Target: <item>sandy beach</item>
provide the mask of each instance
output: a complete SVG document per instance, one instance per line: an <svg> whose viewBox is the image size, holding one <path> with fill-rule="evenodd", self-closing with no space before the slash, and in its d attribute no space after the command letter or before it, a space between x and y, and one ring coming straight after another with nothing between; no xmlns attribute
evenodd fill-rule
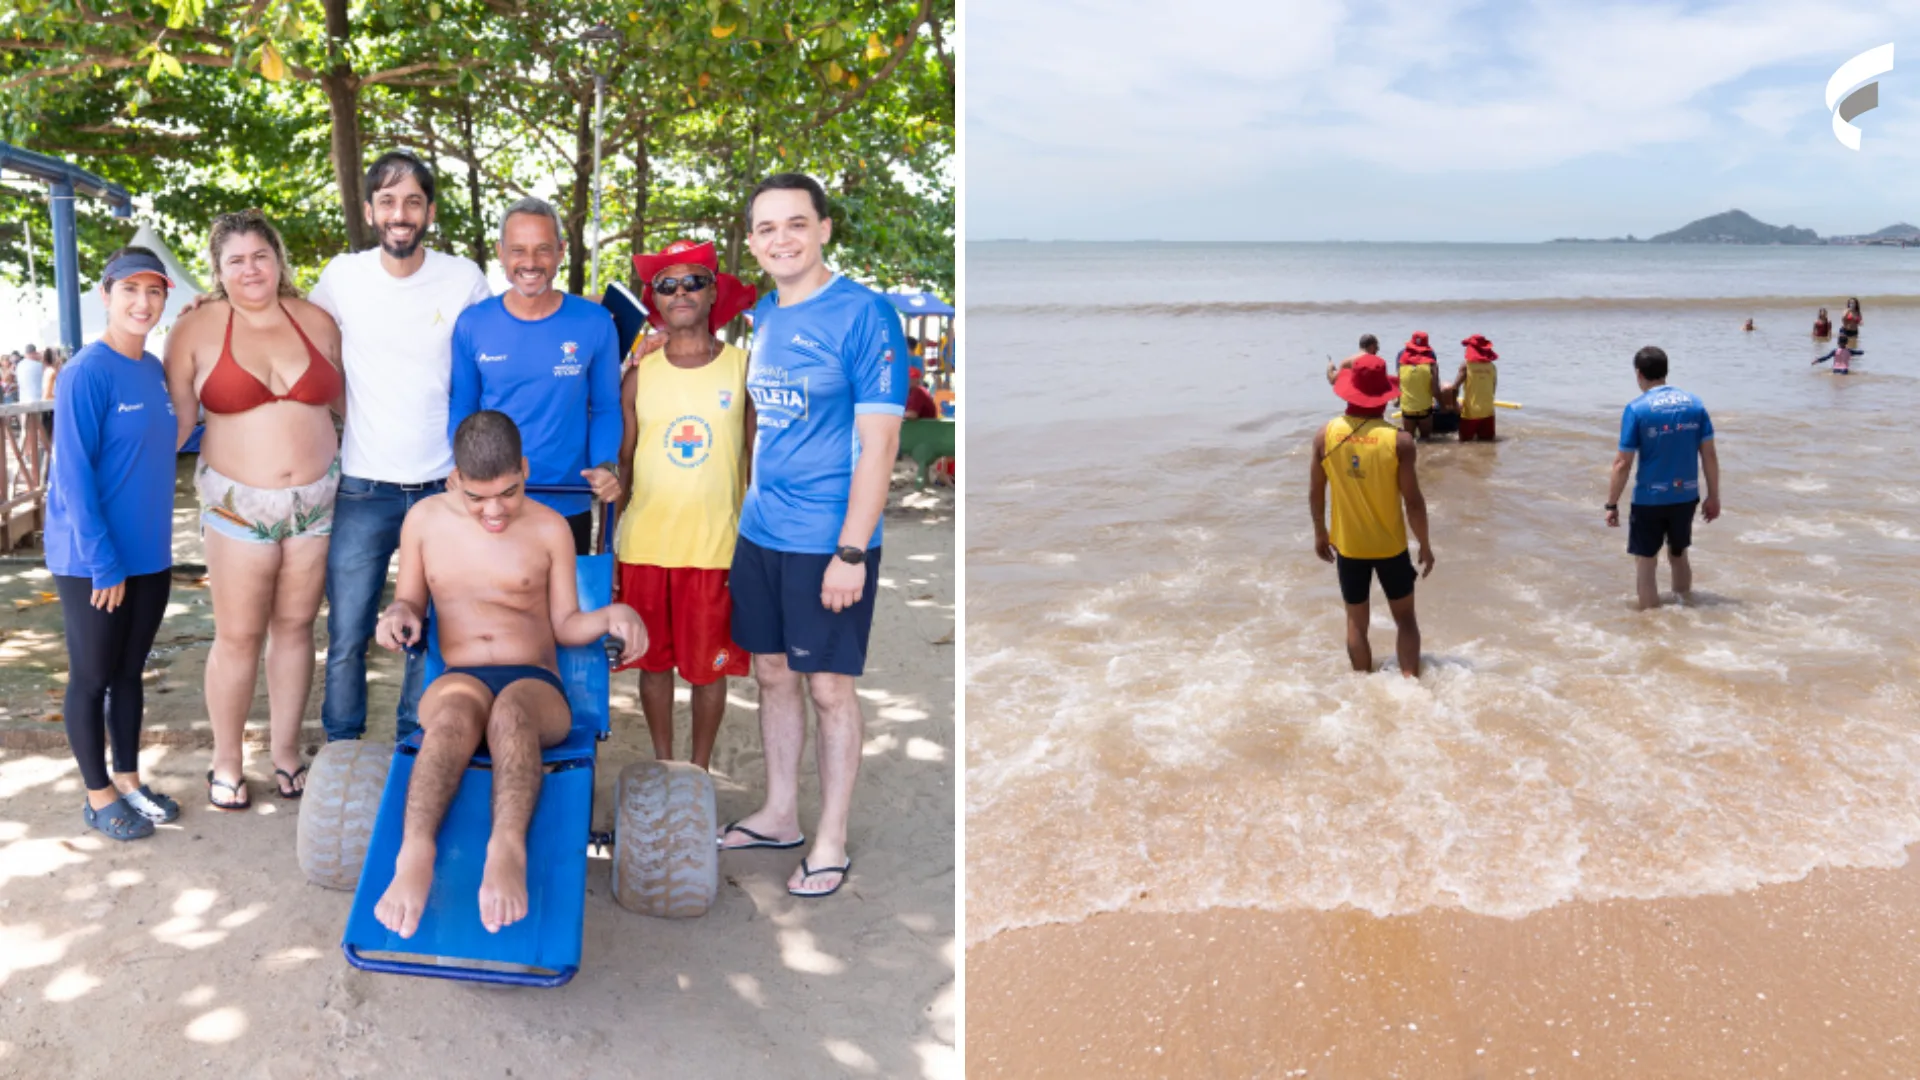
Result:
<svg viewBox="0 0 1920 1080"><path fill-rule="evenodd" d="M203 794L210 745L200 692L211 622L206 589L194 571L177 572L170 611L149 665L144 767L153 786L180 798L184 816L149 840L121 846L81 828L79 779L58 723L65 659L50 578L31 560L0 561L0 1078L200 1074L278 1080L307 1077L957 1076L954 893L954 534L951 490L914 493L905 470L896 476L864 697L868 734L850 841L857 867L840 896L814 904L785 894L793 852L724 855L719 899L702 919L666 922L631 914L613 903L604 858L590 866L583 970L562 990L520 990L360 973L347 965L338 947L351 896L306 884L293 854L299 804L273 798L261 742L250 753L254 811L230 816L207 810ZM755 808L764 779L753 683L736 680L713 760L722 819ZM603 828L620 768L651 755L630 675L615 684L615 737L599 753L595 823ZM398 665L382 654L370 666L370 737L390 738ZM178 564L200 563L189 494L176 512ZM802 820L818 813L811 746L802 766ZM263 740L266 706L262 682L248 734ZM686 687L680 687L678 745L687 745ZM307 722L317 744L320 696L317 678ZM324 614L315 647L324 657Z"/></svg>
<svg viewBox="0 0 1920 1080"><path fill-rule="evenodd" d="M1895 870L1816 871L1805 880L1726 896L1566 904L1515 921L1442 909L1383 919L1355 911L1097 915L1084 923L1008 931L968 950L967 1057L970 1077L1178 1076L1360 1078L1592 1077L1596 1078L1905 1077L1920 1075L1920 1005L1920 865Z"/></svg>

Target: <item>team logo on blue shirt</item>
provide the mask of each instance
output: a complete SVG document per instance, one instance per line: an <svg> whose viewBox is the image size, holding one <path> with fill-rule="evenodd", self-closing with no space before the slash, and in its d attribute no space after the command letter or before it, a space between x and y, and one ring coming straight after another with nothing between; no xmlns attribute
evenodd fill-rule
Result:
<svg viewBox="0 0 1920 1080"><path fill-rule="evenodd" d="M786 369L762 365L751 371L747 388L756 410L760 425L784 428L797 421L805 421L809 414L808 381L806 377L790 378Z"/></svg>
<svg viewBox="0 0 1920 1080"><path fill-rule="evenodd" d="M584 367L577 359L577 342L568 341L561 344L563 356L562 362L554 367L553 374L558 377L573 376L580 375Z"/></svg>
<svg viewBox="0 0 1920 1080"><path fill-rule="evenodd" d="M664 439L664 444L669 460L678 466L692 468L703 464L710 454L712 439L711 426L702 418L695 415L686 415L678 418L670 424Z"/></svg>

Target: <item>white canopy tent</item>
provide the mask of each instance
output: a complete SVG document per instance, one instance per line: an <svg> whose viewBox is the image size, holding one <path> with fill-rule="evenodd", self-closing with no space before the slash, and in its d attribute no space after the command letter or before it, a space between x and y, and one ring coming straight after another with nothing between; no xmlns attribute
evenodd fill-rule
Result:
<svg viewBox="0 0 1920 1080"><path fill-rule="evenodd" d="M147 247L158 255L175 285L169 296L165 310L148 343L149 350L158 352L156 344L167 332L182 309L196 297L207 291L149 225L141 223L127 245ZM90 279L84 272L82 278L81 314L83 343L97 339L105 330L105 311L99 288L97 266ZM58 341L58 326L53 288L43 288L34 338L41 344ZM29 302L36 298L26 297L23 289L22 296Z"/></svg>

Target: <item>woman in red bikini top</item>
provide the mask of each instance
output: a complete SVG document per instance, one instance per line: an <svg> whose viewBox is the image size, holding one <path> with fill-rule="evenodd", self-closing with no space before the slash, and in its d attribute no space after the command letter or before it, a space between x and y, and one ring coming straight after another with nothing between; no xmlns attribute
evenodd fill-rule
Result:
<svg viewBox="0 0 1920 1080"><path fill-rule="evenodd" d="M266 656L273 772L282 798L298 798L305 777L297 738L313 675L313 626L322 598L335 495L340 478L339 445L333 414L344 409L344 384L339 365L340 334L331 317L294 290L281 237L257 210L216 218L208 250L215 287L213 298L180 317L168 337L165 366L183 445L203 407L207 422L195 475L215 619L215 639L206 665L205 696L215 742L207 799L216 810L244 810L252 802L243 776L243 735L263 646Z"/></svg>

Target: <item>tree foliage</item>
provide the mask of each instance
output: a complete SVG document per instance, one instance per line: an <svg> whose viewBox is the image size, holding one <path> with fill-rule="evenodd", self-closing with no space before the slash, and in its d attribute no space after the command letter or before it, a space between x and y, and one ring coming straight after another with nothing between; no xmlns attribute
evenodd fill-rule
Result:
<svg viewBox="0 0 1920 1080"><path fill-rule="evenodd" d="M535 2L528 0L14 0L0 14L0 139L71 160L133 191L145 217L184 257L199 252L213 215L257 205L281 227L301 276L310 279L329 256L371 242L359 219L363 163L392 146L412 147L437 164L439 247L488 261L500 209L526 193L554 200L570 231L569 289L586 289L597 73L603 77L601 283L628 277L631 255L684 236L717 241L725 265L758 276L744 245L743 198L760 178L775 171L808 171L829 188L837 222L831 259L844 271L875 283L953 291L954 0L695 0ZM81 203L83 267L130 232L100 206ZM0 220L45 222L45 201L16 182L0 188ZM17 230L0 233L0 276L24 277L25 253ZM598 43L583 38L596 25L608 31Z"/></svg>

